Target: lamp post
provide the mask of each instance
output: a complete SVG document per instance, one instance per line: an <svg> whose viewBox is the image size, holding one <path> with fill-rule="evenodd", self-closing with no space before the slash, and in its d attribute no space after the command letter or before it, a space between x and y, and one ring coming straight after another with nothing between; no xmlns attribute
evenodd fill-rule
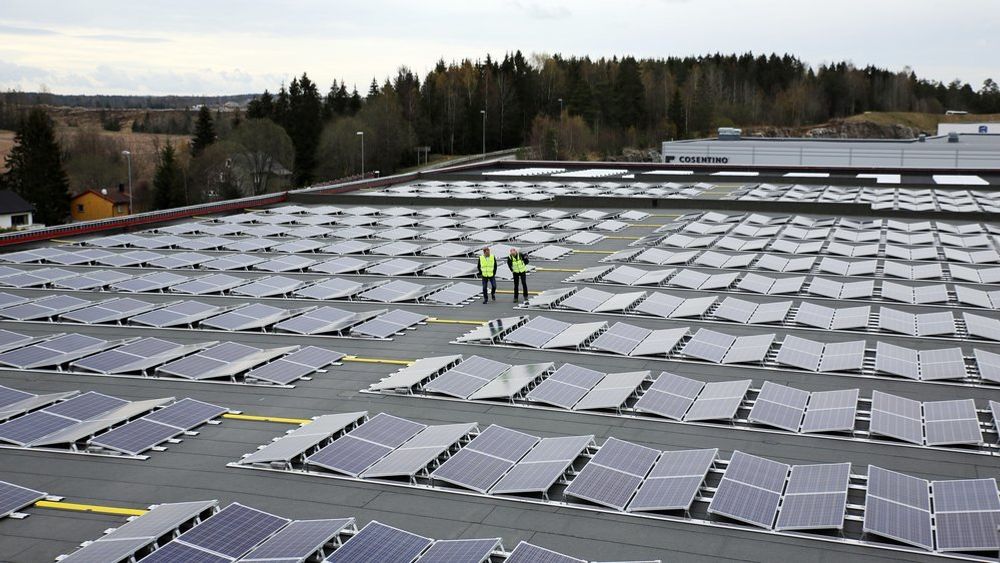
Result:
<svg viewBox="0 0 1000 563"><path fill-rule="evenodd" d="M558 100L560 109L560 121L564 120L563 119L563 98L559 98Z"/></svg>
<svg viewBox="0 0 1000 563"><path fill-rule="evenodd" d="M486 151L486 110L484 109L480 111L482 118L482 157L485 161Z"/></svg>
<svg viewBox="0 0 1000 563"><path fill-rule="evenodd" d="M126 150L121 153L126 157L128 165L128 174L129 196L129 215L134 213L133 205L132 184L131 152L128 150Z"/></svg>
<svg viewBox="0 0 1000 563"><path fill-rule="evenodd" d="M360 136L361 140L361 174L363 180L365 173L364 167L365 163L364 148L364 131L357 131L355 135Z"/></svg>

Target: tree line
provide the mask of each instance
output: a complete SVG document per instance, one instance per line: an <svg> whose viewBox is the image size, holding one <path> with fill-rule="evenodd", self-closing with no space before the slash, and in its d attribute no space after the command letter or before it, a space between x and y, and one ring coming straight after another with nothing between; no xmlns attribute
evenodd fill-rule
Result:
<svg viewBox="0 0 1000 563"><path fill-rule="evenodd" d="M247 116L272 120L288 132L295 150L294 184L298 185L359 170L356 132L364 131L371 168L386 173L415 162L415 147L427 145L435 154L466 154L519 147L530 147L535 155L550 158L605 157L618 154L625 147L650 147L664 140L705 136L721 126L771 125L781 127L802 126L870 111L943 113L947 109L983 113L1000 113L1000 88L989 78L979 89L957 80L948 84L920 78L908 68L898 72L872 66L859 68L845 61L812 67L793 55L741 54L659 58L599 58L534 55L529 59L518 51L497 59L441 61L422 79L404 66L381 84L373 80L365 96L336 80L325 93L305 74L249 102Z"/></svg>

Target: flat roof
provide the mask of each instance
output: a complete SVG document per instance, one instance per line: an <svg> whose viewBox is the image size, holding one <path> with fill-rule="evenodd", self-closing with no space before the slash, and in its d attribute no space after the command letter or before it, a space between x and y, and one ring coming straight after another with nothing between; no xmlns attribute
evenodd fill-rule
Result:
<svg viewBox="0 0 1000 563"><path fill-rule="evenodd" d="M713 526L675 519L648 519L591 505L589 509L351 479L327 479L300 472L248 470L228 466L295 427L294 421L332 413L383 412L425 424L477 423L481 429L496 424L538 436L594 435L599 445L610 436L660 450L719 448L723 460L736 450L789 464L851 463L855 474L865 474L869 464L927 479L964 479L995 476L996 462L990 446L918 447L887 438L856 439L785 432L746 423L678 423L604 410L600 413L361 391L403 367L397 361L447 355L480 356L509 364L570 363L604 373L649 370L653 376L665 371L708 383L751 379L754 391L767 381L812 392L856 388L864 399L879 391L919 401L973 399L980 410L999 397L996 384L971 380L934 382L865 373L835 375L772 365L718 364L674 355L662 360L560 349L457 344L481 321L520 316L547 317L568 323L623 322L650 329L703 328L738 336L772 334L832 342L864 339L922 351L958 346L970 358L975 349L1000 354L1000 343L990 339L942 335L920 337L885 330L825 331L786 321L768 324L739 323L713 317L661 318L634 313L515 307L508 280L500 280L497 301L482 305L477 294L452 306L419 298L390 303L354 298L314 299L283 292L255 298L224 289L196 296L165 291L129 293L41 286L0 287L0 292L33 300L59 294L94 301L125 297L153 305L192 299L227 309L258 303L285 310L327 306L358 313L400 309L430 318L386 339L305 335L272 329L224 330L108 323L3 319L1 329L34 337L73 332L108 341L150 336L184 344L228 342L264 349L315 346L347 354L350 358L284 386L234 377L224 384L173 377L116 377L55 370L0 368L0 385L39 394L76 390L99 392L129 400L191 397L250 415L203 426L142 460L30 449L6 449L0 457L2 479L62 497L68 502L135 509L158 503L219 499L222 507L232 501L294 519L356 517L359 529L371 519L434 539L501 537L507 550L524 541L586 560L684 559L797 560L831 555L853 561L935 561L937 554L884 539L870 538L879 548L827 534L767 533L722 517L711 517ZM1000 267L1000 261L971 264L958 258L904 259L885 255L890 219L910 223L930 221L931 242L901 246L967 251L996 250L995 225L984 221L982 207L963 222L961 213L935 210L878 209L855 200L856 216L834 201L796 199L780 211L758 209L764 202L741 196L759 188L759 182L716 180L674 200L663 195L641 204L635 196L581 192L555 194L546 200L471 198L464 192L290 196L290 201L258 211L238 229L277 224L274 234L247 235L161 229L187 223L210 230L227 222L201 218L154 225L131 234L142 239L173 236L186 241L211 237L240 241L261 238L283 244L298 240L337 244L337 229L360 228L375 231L356 241L374 247L401 241L415 247L398 256L373 254L370 249L344 255L372 266L399 259L418 264L405 275L375 275L362 268L333 274L308 269L271 272L256 266L285 255L325 262L339 257L320 248L299 252L178 247L92 246L93 235L8 249L12 252L54 248L70 253L99 250L115 257L139 250L172 257L196 251L212 259L239 254L260 259L254 265L220 272L243 281L277 275L309 285L333 278L366 284L402 281L427 287L480 282L465 275L432 275L424 266L448 260L475 264L474 249L487 244L471 235L492 230L501 233L492 245L569 248L554 259L531 259L530 291L591 288L615 294L640 292L770 303L786 301L830 307L861 306L920 314L947 312L997 318L995 310L957 300L957 285L988 293L991 285L955 278L963 266L979 271ZM946 285L946 301L907 303L886 298L879 292L844 303L806 291L769 295L740 290L737 283L712 290L671 285L669 276L654 286L626 286L602 279L567 281L584 269L624 267L646 270L683 269L708 275L824 278L842 283L873 279L880 290L886 281L908 287ZM0 519L0 552L13 561L49 561L125 522L122 516L27 508L28 520ZM626 180L626 173L610 177L551 178L553 174L492 177L473 171L436 173L389 189L423 184L481 188L518 180L544 194L546 180L587 190L605 183L678 183L682 192L698 182L643 173ZM57 268L79 275L108 269L129 276L169 273L188 278L220 273L202 266L154 267L152 258L127 266L40 260L14 263L0 258L0 275ZM876 254L854 257L828 252L836 238L836 230L879 232ZM771 247L779 238L807 242L781 233L789 227L825 230L819 252L792 253ZM784 217L773 234L698 233L715 225L756 225L753 214ZM620 252L650 248L694 254L677 265L636 262ZM912 266L943 264L941 279L886 277L886 261ZM876 274L840 275L818 269L824 257L850 262L876 261ZM284 237L320 205L336 219L311 236ZM765 254L781 259L814 257L809 270L780 272L757 267ZM708 252L755 256L748 264L718 267L696 261ZM682 248L664 239L675 233L714 237L707 245ZM764 240L764 248L743 251L719 246L723 237ZM467 246L467 252L444 258L421 252L440 243ZM518 218L498 212L519 208L540 225L504 228ZM381 237L393 228L417 231L396 242ZM532 231L554 235L545 243L517 239ZM594 229L606 219L627 223L621 230ZM429 239L447 228L462 234L453 240ZM581 232L599 237L588 243L564 240ZM879 226L852 227L851 221L880 221ZM972 246L965 249L944 235L956 236ZM642 211L632 219L615 217L626 211ZM456 224L428 223L438 215ZM559 230L552 221L578 221ZM983 411L983 429L996 423ZM703 517L706 502L700 501L696 519ZM842 193L823 185L819 193ZM985 236L986 245L965 237Z"/></svg>

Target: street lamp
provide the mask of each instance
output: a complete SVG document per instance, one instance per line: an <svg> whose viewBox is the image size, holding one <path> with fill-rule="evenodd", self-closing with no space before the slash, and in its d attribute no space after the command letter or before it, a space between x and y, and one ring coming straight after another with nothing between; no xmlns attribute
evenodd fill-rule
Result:
<svg viewBox="0 0 1000 563"><path fill-rule="evenodd" d="M121 153L126 157L128 165L128 173L129 195L129 213L130 215L134 213L133 205L132 184L131 152L129 150L125 150Z"/></svg>
<svg viewBox="0 0 1000 563"><path fill-rule="evenodd" d="M558 100L560 108L560 121L562 121L563 117L563 98L559 98Z"/></svg>
<svg viewBox="0 0 1000 563"><path fill-rule="evenodd" d="M361 137L361 175L363 180L365 174L364 167L365 162L364 149L364 131L356 131L356 135Z"/></svg>
<svg viewBox="0 0 1000 563"><path fill-rule="evenodd" d="M482 118L482 158L485 159L486 153L486 110L484 109L480 111Z"/></svg>

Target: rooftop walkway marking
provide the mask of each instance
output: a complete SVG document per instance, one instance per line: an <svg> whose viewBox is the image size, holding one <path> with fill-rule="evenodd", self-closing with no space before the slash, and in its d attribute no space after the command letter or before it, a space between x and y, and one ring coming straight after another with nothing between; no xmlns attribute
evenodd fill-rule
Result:
<svg viewBox="0 0 1000 563"><path fill-rule="evenodd" d="M540 267L536 267L534 271L545 272L569 272L574 273L582 271L581 269L567 268L558 268Z"/></svg>
<svg viewBox="0 0 1000 563"><path fill-rule="evenodd" d="M245 414L227 413L222 415L222 418L247 421L268 422L291 424L305 424L311 422L311 419L291 418L284 417L264 416L249 415Z"/></svg>
<svg viewBox="0 0 1000 563"><path fill-rule="evenodd" d="M71 503L59 501L40 500L33 505L37 508L46 508L60 510L80 512L88 512L98 514L103 514L125 516L140 516L146 514L149 510L114 507L97 505Z"/></svg>
<svg viewBox="0 0 1000 563"><path fill-rule="evenodd" d="M348 355L341 358L342 361L362 363L368 363L385 364L409 366L415 362L414 360L379 358L370 358Z"/></svg>
<svg viewBox="0 0 1000 563"><path fill-rule="evenodd" d="M428 317L426 320L431 323L450 324L475 325L481 325L487 321L480 320L470 320L448 319L442 319L434 317Z"/></svg>

